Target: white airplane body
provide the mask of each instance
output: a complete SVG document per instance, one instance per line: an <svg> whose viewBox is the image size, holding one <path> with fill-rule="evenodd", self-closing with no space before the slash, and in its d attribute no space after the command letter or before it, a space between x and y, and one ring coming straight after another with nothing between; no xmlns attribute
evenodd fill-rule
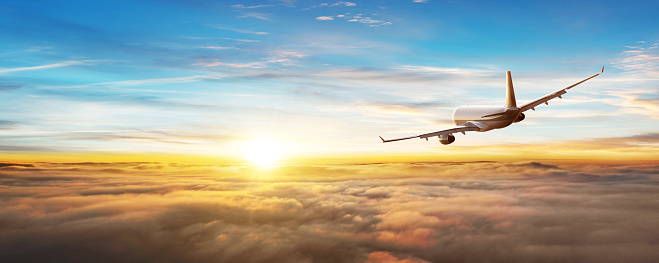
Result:
<svg viewBox="0 0 659 263"><path fill-rule="evenodd" d="M516 103L512 81L511 72L507 70L507 83L506 102L505 106L461 106L455 109L452 116L453 122L458 126L438 131L409 137L387 140L380 138L384 143L416 138L426 139L437 136L442 144L449 144L455 141L455 137L451 134L460 132L464 134L467 131L485 132L494 129L504 128L513 123L522 121L525 117L524 112L530 109L535 110L535 107L544 103L548 105L548 101L557 97L562 99L562 95L568 92L567 90L597 76L603 72L604 66L601 72L565 88L518 107Z"/></svg>

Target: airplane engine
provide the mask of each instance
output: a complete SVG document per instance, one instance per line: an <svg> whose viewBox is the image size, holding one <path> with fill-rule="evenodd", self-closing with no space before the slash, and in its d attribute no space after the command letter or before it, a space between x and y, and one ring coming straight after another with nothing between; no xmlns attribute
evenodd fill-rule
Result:
<svg viewBox="0 0 659 263"><path fill-rule="evenodd" d="M455 140L455 136L454 136L451 134L447 135L440 135L439 138L440 138L439 140L442 144L447 145L453 143Z"/></svg>
<svg viewBox="0 0 659 263"><path fill-rule="evenodd" d="M524 113L520 113L514 121L516 123L521 121L525 119L525 117Z"/></svg>

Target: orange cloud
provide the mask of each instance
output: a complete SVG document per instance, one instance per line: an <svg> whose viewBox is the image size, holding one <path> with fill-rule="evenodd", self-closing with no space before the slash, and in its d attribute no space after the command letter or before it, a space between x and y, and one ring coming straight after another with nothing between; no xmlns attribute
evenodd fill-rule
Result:
<svg viewBox="0 0 659 263"><path fill-rule="evenodd" d="M659 230L654 223L659 208L654 200L657 192L659 168L655 165L552 164L535 162L509 163L492 162L343 164L331 165L297 165L274 167L266 171L254 167L130 162L106 163L0 163L0 223L0 255L11 262L56 261L96 261L106 259L111 261L262 262L480 262L495 258L515 262L546 260L558 262L577 260L606 262L608 258L625 258L631 261L648 261L659 256L653 246Z"/></svg>
<svg viewBox="0 0 659 263"><path fill-rule="evenodd" d="M429 262L424 260L418 259L410 259L408 258L404 259L400 259L392 255L387 252L373 252L368 255L368 263L422 263Z"/></svg>

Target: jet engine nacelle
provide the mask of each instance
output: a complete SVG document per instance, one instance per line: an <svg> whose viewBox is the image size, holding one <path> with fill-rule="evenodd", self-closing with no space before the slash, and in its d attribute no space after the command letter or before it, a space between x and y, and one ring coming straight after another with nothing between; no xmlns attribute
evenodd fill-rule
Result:
<svg viewBox="0 0 659 263"><path fill-rule="evenodd" d="M439 140L442 144L447 145L453 143L455 140L455 136L451 135L453 134L449 134L447 135L441 135L439 136Z"/></svg>
<svg viewBox="0 0 659 263"><path fill-rule="evenodd" d="M521 121L525 119L525 117L524 113L520 113L514 121L516 123Z"/></svg>

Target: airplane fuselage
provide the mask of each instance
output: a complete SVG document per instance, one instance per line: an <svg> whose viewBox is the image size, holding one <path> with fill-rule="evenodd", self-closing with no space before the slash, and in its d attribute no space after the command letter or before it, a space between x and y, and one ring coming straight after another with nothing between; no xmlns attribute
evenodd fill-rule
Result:
<svg viewBox="0 0 659 263"><path fill-rule="evenodd" d="M512 106L473 106L462 106L455 109L452 118L454 123L459 126L470 122L478 126L480 133L494 129L504 128L517 121L522 121L517 117L523 116L519 108Z"/></svg>

